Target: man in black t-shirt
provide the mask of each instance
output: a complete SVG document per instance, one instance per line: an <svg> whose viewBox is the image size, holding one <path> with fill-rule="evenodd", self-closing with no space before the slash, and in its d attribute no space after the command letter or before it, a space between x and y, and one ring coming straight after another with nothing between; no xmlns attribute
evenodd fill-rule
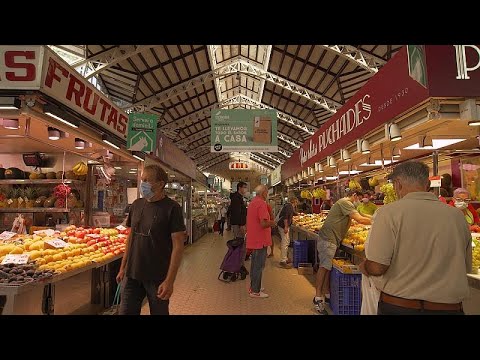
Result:
<svg viewBox="0 0 480 360"><path fill-rule="evenodd" d="M279 228L279 231L281 239L281 255L280 266L288 269L292 267L288 263L288 248L290 243L289 230L290 225L292 224L293 216L297 214L295 209L298 205L298 200L295 196L291 196L288 203L283 206L279 215L279 220L277 224Z"/></svg>
<svg viewBox="0 0 480 360"><path fill-rule="evenodd" d="M144 168L140 190L142 198L135 200L131 206L126 225L131 228L126 249L117 278L117 282L123 281L123 285L119 315L140 315L143 299L147 296L150 308L150 315L168 315L169 299L173 292L173 287L177 272L182 259L185 237L185 226L181 208L179 204L165 195L164 187L168 181L168 177L164 170L156 165L149 165Z"/></svg>

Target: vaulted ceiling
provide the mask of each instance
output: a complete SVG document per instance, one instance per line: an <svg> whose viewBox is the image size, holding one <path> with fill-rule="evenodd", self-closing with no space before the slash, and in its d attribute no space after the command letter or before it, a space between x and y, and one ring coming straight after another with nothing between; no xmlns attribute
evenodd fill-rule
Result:
<svg viewBox="0 0 480 360"><path fill-rule="evenodd" d="M279 153L250 153L250 160L272 169L282 163L317 129L386 63L402 45L57 45L53 48L66 58L81 73L127 111L136 110L158 114L160 119L160 129L191 157L202 170L229 159L229 154L210 153L210 111L215 108L272 108L278 111Z"/></svg>

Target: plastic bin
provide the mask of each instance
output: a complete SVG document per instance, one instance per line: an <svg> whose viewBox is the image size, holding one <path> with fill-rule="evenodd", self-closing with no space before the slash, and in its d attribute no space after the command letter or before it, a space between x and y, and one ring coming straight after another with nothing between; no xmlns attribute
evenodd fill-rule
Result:
<svg viewBox="0 0 480 360"><path fill-rule="evenodd" d="M331 292L330 305L335 315L360 315L361 303L361 274L345 274L334 268L332 268L330 282L330 294Z"/></svg>
<svg viewBox="0 0 480 360"><path fill-rule="evenodd" d="M296 269L300 263L307 263L308 261L308 241L299 241L297 240L293 242L293 265Z"/></svg>

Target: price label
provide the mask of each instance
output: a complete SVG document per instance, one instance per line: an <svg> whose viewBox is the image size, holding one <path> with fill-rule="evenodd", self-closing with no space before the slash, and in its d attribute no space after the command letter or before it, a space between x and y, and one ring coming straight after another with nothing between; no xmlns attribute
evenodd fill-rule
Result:
<svg viewBox="0 0 480 360"><path fill-rule="evenodd" d="M60 239L53 239L51 240L45 241L45 244L47 244L56 249L67 247L70 245L64 241Z"/></svg>
<svg viewBox="0 0 480 360"><path fill-rule="evenodd" d="M430 178L429 176L430 182L430 187L441 187L441 177L439 176L431 176Z"/></svg>
<svg viewBox="0 0 480 360"><path fill-rule="evenodd" d="M124 227L126 226L120 225L116 227L117 230L122 231L126 230L128 228Z"/></svg>
<svg viewBox="0 0 480 360"><path fill-rule="evenodd" d="M46 230L42 230L34 231L34 234L45 234L47 236L51 236L56 233L55 232L53 229L44 229Z"/></svg>
<svg viewBox="0 0 480 360"><path fill-rule="evenodd" d="M25 264L28 262L29 256L28 254L10 254L6 255L1 264L3 265L12 263L15 264Z"/></svg>
<svg viewBox="0 0 480 360"><path fill-rule="evenodd" d="M128 236L124 234L118 234L117 237L120 238L127 238Z"/></svg>
<svg viewBox="0 0 480 360"><path fill-rule="evenodd" d="M86 236L94 239L99 238L102 236L98 234L87 234Z"/></svg>
<svg viewBox="0 0 480 360"><path fill-rule="evenodd" d="M14 232L5 231L0 234L0 241L3 241L8 240L17 235L15 232Z"/></svg>

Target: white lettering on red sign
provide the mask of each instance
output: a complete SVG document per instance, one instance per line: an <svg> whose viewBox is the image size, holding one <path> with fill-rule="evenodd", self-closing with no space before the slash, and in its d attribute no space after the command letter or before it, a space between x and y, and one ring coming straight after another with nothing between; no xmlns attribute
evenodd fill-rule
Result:
<svg viewBox="0 0 480 360"><path fill-rule="evenodd" d="M474 45L454 45L456 53L457 75L456 79L463 80L469 80L470 78L468 74L470 72L472 72L480 68L480 48ZM467 47L475 50L478 55L478 59L476 64L472 67L467 67L467 60L466 49Z"/></svg>
<svg viewBox="0 0 480 360"><path fill-rule="evenodd" d="M299 153L301 166L307 161L349 133L357 127L362 126L363 122L369 119L372 113L370 101L369 102L370 95L366 93L363 98L357 101L353 107L347 110L344 114L321 133L318 135L317 144L313 143L311 138L308 144L308 148L301 147Z"/></svg>
<svg viewBox="0 0 480 360"><path fill-rule="evenodd" d="M111 131L121 138L125 137L127 129L128 116L99 93L87 80L83 79L81 75L69 67L53 54L49 52L45 62L46 72L42 85L42 91L54 97L76 111L83 114L105 128Z"/></svg>

